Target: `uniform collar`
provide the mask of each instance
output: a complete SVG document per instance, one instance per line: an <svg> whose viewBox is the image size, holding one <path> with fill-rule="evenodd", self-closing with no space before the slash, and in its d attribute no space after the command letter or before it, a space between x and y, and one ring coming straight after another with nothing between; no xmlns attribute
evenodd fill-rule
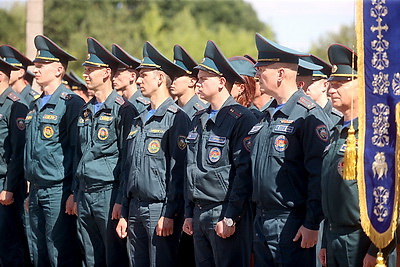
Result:
<svg viewBox="0 0 400 267"><path fill-rule="evenodd" d="M289 116L300 98L306 96L304 92L302 92L304 91L299 89L292 95L280 110L280 112L284 113L287 116Z"/></svg>
<svg viewBox="0 0 400 267"><path fill-rule="evenodd" d="M211 118L210 119L208 118L211 111L211 105L207 108L207 112L206 112L201 116L203 117L202 119L203 129L208 120L214 121L212 122L217 126L219 126L222 122L223 121L225 116L227 113L228 109L226 109L224 110L225 107L233 105L237 103L232 96L229 96L227 99L216 114Z"/></svg>
<svg viewBox="0 0 400 267"><path fill-rule="evenodd" d="M30 85L28 83L21 92L20 94L21 98L25 99L32 89Z"/></svg>
<svg viewBox="0 0 400 267"><path fill-rule="evenodd" d="M13 91L11 87L10 85L0 96L0 104L4 104L5 101L7 97L10 92L14 92Z"/></svg>
<svg viewBox="0 0 400 267"><path fill-rule="evenodd" d="M157 116L162 117L164 116L168 109L171 105L175 104L174 100L170 97L168 97L157 109L153 116ZM141 118L142 122L146 122L147 112L142 112L139 117ZM150 104L149 107L146 109L149 110L151 109L151 105ZM147 121L149 121L148 119Z"/></svg>
<svg viewBox="0 0 400 267"><path fill-rule="evenodd" d="M56 105L58 103L59 99L60 98L62 93L67 93L68 89L61 83L58 87L54 92L50 98L46 105ZM39 102L38 100L37 104Z"/></svg>
<svg viewBox="0 0 400 267"><path fill-rule="evenodd" d="M133 94L129 100L131 102L135 101L138 97L142 96L142 94L140 90L141 89L137 89L135 93Z"/></svg>
<svg viewBox="0 0 400 267"><path fill-rule="evenodd" d="M102 108L98 110L100 111L101 110L108 109L112 109L113 106L116 101L116 97L120 97L116 91L117 90L113 90L110 94L106 99L102 106ZM93 108L96 103L96 97L93 97L88 103L84 109L88 109L92 112L94 112L94 108Z"/></svg>
<svg viewBox="0 0 400 267"><path fill-rule="evenodd" d="M199 111L205 108L204 106L197 103L199 103L200 101L201 102L198 96L196 95L197 94L193 95L191 99L181 108L187 113L193 108L197 111ZM198 105L197 105L195 104L199 104Z"/></svg>

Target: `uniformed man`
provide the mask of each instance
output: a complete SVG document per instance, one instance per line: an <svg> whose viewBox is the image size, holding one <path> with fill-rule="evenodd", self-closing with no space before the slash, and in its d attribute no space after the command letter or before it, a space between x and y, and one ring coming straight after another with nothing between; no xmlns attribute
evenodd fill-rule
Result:
<svg viewBox="0 0 400 267"><path fill-rule="evenodd" d="M178 107L170 96L168 89L172 82L172 74L177 72L178 66L174 64L157 51L150 43L146 42L143 49L144 58L139 68L139 77L137 81L144 96L150 99L151 105L133 121L133 125L128 137L127 154L124 167L124 190L126 201L123 208L122 217L117 227L117 232L121 237L126 236L128 226L128 249L132 266L175 266L179 237L181 232L183 215L183 181L186 156L186 145L185 141L190 120L186 114Z"/></svg>
<svg viewBox="0 0 400 267"><path fill-rule="evenodd" d="M93 96L94 95L90 96L89 95L88 89L85 82L77 75L71 70L69 74L67 75L66 74L64 78L65 80L67 76L71 79L68 82L71 88L70 89L75 93L78 95L87 103Z"/></svg>
<svg viewBox="0 0 400 267"><path fill-rule="evenodd" d="M230 90L235 82L244 83L243 78L233 68L222 53L212 41L208 41L205 51L203 61L195 68L199 68L198 79L200 96L209 102L210 106L206 109L197 113L193 121L187 139L188 148L185 203L185 222L182 230L189 234L193 234L196 266L246 266L250 264L252 216L250 209L251 185L250 154L250 138L247 133L256 122L254 115L246 108L238 104L230 95Z"/></svg>
<svg viewBox="0 0 400 267"><path fill-rule="evenodd" d="M116 44L112 44L112 51L113 55L126 64L125 68L121 66L116 72L113 79L113 83L114 89L116 89L118 93L130 101L140 114L150 105L149 99L144 97L141 92L136 83L139 73L136 69L140 64L140 60L132 56Z"/></svg>
<svg viewBox="0 0 400 267"><path fill-rule="evenodd" d="M28 109L27 104L21 99L19 95L12 90L10 84L11 71L18 71L18 68L0 59L0 156L2 160L0 164L0 265L5 266L28 266L30 262L29 252L27 240L24 228L23 205L26 195L26 183L24 178L23 163L23 152L25 141L25 119Z"/></svg>
<svg viewBox="0 0 400 267"><path fill-rule="evenodd" d="M250 132L252 136L252 150L251 155L253 178L253 200L257 206L254 224L255 230L253 246L255 257L255 266L315 266L315 245L317 241L319 225L323 217L320 200L320 180L322 160L322 154L329 141L329 132L326 123L329 119L318 105L297 88L296 80L299 57L307 55L290 49L273 42L256 33L256 43L258 51L257 76L260 80L260 85L263 90L274 98L269 105L261 122L253 127Z"/></svg>
<svg viewBox="0 0 400 267"><path fill-rule="evenodd" d="M328 78L330 75L332 66L328 63L317 57L313 55L302 58L305 60L311 62L320 66L322 66L322 70L313 70L311 76L312 74L312 82L304 92L319 105L320 105L331 120L333 126L337 124L341 119L343 115L336 109L332 107L332 103L328 96L328 92L330 85Z"/></svg>
<svg viewBox="0 0 400 267"><path fill-rule="evenodd" d="M310 56L303 57L299 59L296 82L298 88L304 90L302 91L306 91L308 87L312 84L313 78L313 71L318 71L322 69L323 67L307 60L304 59L306 58L310 58L311 54Z"/></svg>
<svg viewBox="0 0 400 267"><path fill-rule="evenodd" d="M126 239L120 239L115 231L119 218L121 208L120 199L117 200L121 170L121 152L130 129L133 118L138 115L136 109L113 89L112 84L113 73L120 67L127 67L124 63L113 55L95 39L91 37L87 39L89 58L82 64L85 68L83 75L88 88L95 92L95 96L81 109L78 121L78 130L79 134L78 149L81 156L77 169L76 176L79 188L76 193L78 217L87 266L128 266L128 257L126 247Z"/></svg>
<svg viewBox="0 0 400 267"><path fill-rule="evenodd" d="M254 96L252 104L249 107L250 111L255 115L258 120L262 118L263 117L263 113L266 109L272 97L264 92L261 91L259 80L256 76L255 79L256 82ZM256 60L252 57L249 55L244 55L244 57L250 60L253 64L253 65L256 64Z"/></svg>
<svg viewBox="0 0 400 267"><path fill-rule="evenodd" d="M25 168L26 176L30 183L29 208L34 247L34 266L78 266L80 257L76 226L76 218L73 214L73 197L71 188L73 173L73 165L77 135L77 120L80 108L84 105L84 101L70 90L66 89L62 82L62 78L66 71L68 61L76 59L64 51L47 37L39 35L34 38L37 54L33 62L35 66L34 70L36 82L40 85L43 94L31 104L31 108L25 120L26 124Z"/></svg>
<svg viewBox="0 0 400 267"><path fill-rule="evenodd" d="M334 128L329 149L323 160L322 177L322 206L325 218L324 239L320 253L320 261L323 266L375 266L378 249L373 244L363 231L360 222L359 194L356 177L350 180L343 179L344 155L346 148L346 142L351 121L355 130L356 139L358 136L358 91L357 68L357 55L351 49L339 44L333 44L328 49L328 54L332 67L332 73L329 79L331 86L329 90L333 107L342 112L344 117ZM384 251L385 257L396 246L393 241Z"/></svg>
<svg viewBox="0 0 400 267"><path fill-rule="evenodd" d="M33 65L32 61L27 58L15 48L11 46L7 45L2 45L0 48L0 56L2 56L6 62L18 68L11 71L10 84L13 90L19 94L25 101L28 105L35 99L39 98L40 94L31 88L31 86L26 79L28 66Z"/></svg>
<svg viewBox="0 0 400 267"><path fill-rule="evenodd" d="M183 47L179 45L174 45L174 63L186 71L176 73L171 86L170 91L171 95L177 99L176 103L186 112L190 119L193 119L195 114L199 111L205 108L206 106L199 98L195 93L195 89L197 80L197 76L198 70L194 69L197 65L196 61L193 59Z"/></svg>

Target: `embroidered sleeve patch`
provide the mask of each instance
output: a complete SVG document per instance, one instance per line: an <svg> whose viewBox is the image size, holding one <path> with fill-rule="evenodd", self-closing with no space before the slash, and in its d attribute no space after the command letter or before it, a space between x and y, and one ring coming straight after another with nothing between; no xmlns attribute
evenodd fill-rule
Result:
<svg viewBox="0 0 400 267"><path fill-rule="evenodd" d="M251 146L251 138L249 135L247 138L246 136L243 140L243 144L245 148L248 152L250 152Z"/></svg>
<svg viewBox="0 0 400 267"><path fill-rule="evenodd" d="M319 125L321 126L317 126L315 130L317 135L322 141L327 142L329 137L329 132L326 126L324 125Z"/></svg>
<svg viewBox="0 0 400 267"><path fill-rule="evenodd" d="M17 128L22 131L25 130L26 126L25 125L25 118L17 118L16 121Z"/></svg>
<svg viewBox="0 0 400 267"><path fill-rule="evenodd" d="M181 135L179 136L178 137L178 142L177 140L178 147L182 150L184 150L186 147L187 146L186 141L186 137Z"/></svg>

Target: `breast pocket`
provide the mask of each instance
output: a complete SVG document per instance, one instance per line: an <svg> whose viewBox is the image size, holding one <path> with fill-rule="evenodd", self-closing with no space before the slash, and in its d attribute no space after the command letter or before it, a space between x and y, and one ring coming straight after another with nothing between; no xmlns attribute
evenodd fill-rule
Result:
<svg viewBox="0 0 400 267"><path fill-rule="evenodd" d="M163 150L164 152L163 145L164 147L163 141L163 137L164 133L158 132L159 133L152 132L148 132L147 134L146 132L145 145L145 153L146 155L151 157L162 158L164 155Z"/></svg>
<svg viewBox="0 0 400 267"><path fill-rule="evenodd" d="M61 118L62 117L54 114L44 114L39 120L39 126L41 133L41 139L43 140L54 141L58 141L59 139L59 126Z"/></svg>
<svg viewBox="0 0 400 267"><path fill-rule="evenodd" d="M208 139L206 143L207 161L208 164L216 166L223 166L230 163L229 162L228 147L229 141L226 137L211 135Z"/></svg>
<svg viewBox="0 0 400 267"><path fill-rule="evenodd" d="M95 135L94 139L97 143L108 144L114 142L116 138L116 134L114 124L114 120L108 120L110 121L103 120L99 120L96 125L95 130Z"/></svg>
<svg viewBox="0 0 400 267"><path fill-rule="evenodd" d="M271 155L278 158L283 158L288 151L289 149L293 149L297 145L293 143L294 139L295 127L294 127L290 125L275 125L272 131L270 136L271 140L272 149L269 150Z"/></svg>

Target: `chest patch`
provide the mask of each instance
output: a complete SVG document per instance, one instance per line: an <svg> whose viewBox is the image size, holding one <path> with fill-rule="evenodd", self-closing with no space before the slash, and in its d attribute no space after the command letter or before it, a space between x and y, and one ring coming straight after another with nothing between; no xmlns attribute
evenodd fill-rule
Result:
<svg viewBox="0 0 400 267"><path fill-rule="evenodd" d="M98 132L98 138L101 140L106 140L108 138L109 134L108 129L103 127L99 129Z"/></svg>
<svg viewBox="0 0 400 267"><path fill-rule="evenodd" d="M226 140L226 137L217 136L215 135L211 135L208 140L210 142L218 143L221 144L225 144Z"/></svg>
<svg viewBox="0 0 400 267"><path fill-rule="evenodd" d="M43 136L48 139L51 138L54 134L54 130L52 126L45 126L43 129Z"/></svg>
<svg viewBox="0 0 400 267"><path fill-rule="evenodd" d="M250 130L248 134L251 135L259 132L259 131L263 126L264 125L261 124L253 126L251 130Z"/></svg>
<svg viewBox="0 0 400 267"><path fill-rule="evenodd" d="M196 140L198 136L198 133L194 131L192 131L192 133L191 131L187 137L187 140Z"/></svg>
<svg viewBox="0 0 400 267"><path fill-rule="evenodd" d="M149 144L147 149L148 149L149 152L153 154L157 153L160 149L160 141L158 140L151 140Z"/></svg>
<svg viewBox="0 0 400 267"><path fill-rule="evenodd" d="M279 152L283 152L284 151L288 148L289 144L288 140L285 135L280 135L276 137L274 144L275 150Z"/></svg>
<svg viewBox="0 0 400 267"><path fill-rule="evenodd" d="M221 157L221 149L218 147L212 147L210 150L208 157L210 161L210 162L215 163L219 161Z"/></svg>
<svg viewBox="0 0 400 267"><path fill-rule="evenodd" d="M293 126L285 125L276 125L274 129L274 132L289 133L290 133L290 134L294 132L294 128Z"/></svg>

